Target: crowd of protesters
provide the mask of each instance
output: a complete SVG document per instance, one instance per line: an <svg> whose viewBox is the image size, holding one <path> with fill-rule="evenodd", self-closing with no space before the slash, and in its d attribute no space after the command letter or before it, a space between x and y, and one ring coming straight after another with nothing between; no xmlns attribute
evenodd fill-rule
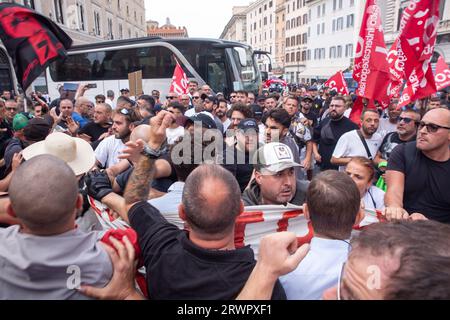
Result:
<svg viewBox="0 0 450 320"><path fill-rule="evenodd" d="M398 101L393 99L387 109L364 107L358 124L349 119L356 95L341 96L322 86L296 85L281 93L235 91L228 96L213 92L209 86L190 81L187 94L168 93L165 97L157 90L131 98L129 90L96 92L95 101L85 97L88 85L81 85L74 94L60 89L60 98L34 92L26 102L4 90L0 100L0 189L3 193L0 202L0 299L301 299L450 299L450 122L449 97L445 91L402 108L397 107ZM299 205L315 232L310 244L298 247L296 235L289 232L273 233L262 238L257 259L250 247L236 248L234 235L236 220L247 206L282 205ZM109 208L114 216L132 227L124 230L105 230L92 212L90 197ZM356 233L352 228L365 220L366 209L381 211L383 222L370 224ZM178 218L168 215L178 211ZM136 288L141 277L143 285Z"/></svg>

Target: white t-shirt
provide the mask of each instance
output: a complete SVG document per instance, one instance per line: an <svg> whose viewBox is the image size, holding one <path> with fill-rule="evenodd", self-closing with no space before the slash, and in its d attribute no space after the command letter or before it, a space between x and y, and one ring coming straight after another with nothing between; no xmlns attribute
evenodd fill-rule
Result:
<svg viewBox="0 0 450 320"><path fill-rule="evenodd" d="M222 122L224 130L225 133L226 131L231 124L231 120L228 118L223 122Z"/></svg>
<svg viewBox="0 0 450 320"><path fill-rule="evenodd" d="M353 157L357 156L368 157L367 152L357 132L357 130L353 130L346 133L341 136L335 148L333 153L333 157L338 158ZM378 150L381 145L383 138L379 133L374 133L370 139L365 139L373 159L375 157ZM345 168L341 166L339 170L343 172Z"/></svg>
<svg viewBox="0 0 450 320"><path fill-rule="evenodd" d="M379 127L377 131L377 133L381 134L383 138L389 133L391 132L395 132L397 129L397 124L392 124L389 120L389 118L383 118L381 119L380 120Z"/></svg>
<svg viewBox="0 0 450 320"><path fill-rule="evenodd" d="M363 198L364 204L366 209L374 209L381 210L385 208L384 200L385 192L377 187L375 186L371 186L366 193Z"/></svg>
<svg viewBox="0 0 450 320"><path fill-rule="evenodd" d="M174 144L176 140L184 135L184 127L180 126L176 128L168 128L166 129L166 133L168 144Z"/></svg>
<svg viewBox="0 0 450 320"><path fill-rule="evenodd" d="M113 110L116 108L116 103L113 101L107 98L105 101L105 103L109 104Z"/></svg>
<svg viewBox="0 0 450 320"><path fill-rule="evenodd" d="M183 114L187 117L191 117L196 114L198 113L195 112L195 108L192 108L188 110Z"/></svg>
<svg viewBox="0 0 450 320"><path fill-rule="evenodd" d="M108 168L120 162L118 158L119 155L125 147L125 146L121 139L116 139L114 135L106 138L100 142L95 151L95 156L97 161L99 161L102 166Z"/></svg>

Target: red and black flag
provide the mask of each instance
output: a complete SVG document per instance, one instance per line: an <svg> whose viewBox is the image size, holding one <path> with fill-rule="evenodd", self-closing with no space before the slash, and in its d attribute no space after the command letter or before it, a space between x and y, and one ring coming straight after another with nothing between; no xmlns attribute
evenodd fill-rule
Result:
<svg viewBox="0 0 450 320"><path fill-rule="evenodd" d="M13 62L17 78L23 89L24 90L39 76L52 61L66 57L66 51L72 44L72 39L59 27L53 22L47 18L26 7L20 5L8 3L0 3L0 38L7 50Z"/></svg>

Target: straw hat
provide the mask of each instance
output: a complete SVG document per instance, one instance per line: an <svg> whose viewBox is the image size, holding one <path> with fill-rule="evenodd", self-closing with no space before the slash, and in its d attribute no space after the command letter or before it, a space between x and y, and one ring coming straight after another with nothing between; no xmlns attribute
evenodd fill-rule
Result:
<svg viewBox="0 0 450 320"><path fill-rule="evenodd" d="M28 160L36 156L44 154L51 154L65 161L74 171L75 175L79 175L87 172L95 165L95 155L93 150L89 143L83 140L83 139L71 137L64 133L57 132L49 135L47 137L44 141L37 142L24 149L22 153L25 160Z"/></svg>

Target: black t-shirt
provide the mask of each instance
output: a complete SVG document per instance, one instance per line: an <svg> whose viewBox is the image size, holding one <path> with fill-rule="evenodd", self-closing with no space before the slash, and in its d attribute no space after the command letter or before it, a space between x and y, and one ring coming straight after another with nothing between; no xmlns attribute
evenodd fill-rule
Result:
<svg viewBox="0 0 450 320"><path fill-rule="evenodd" d="M253 251L249 246L233 250L209 250L198 247L189 240L187 231L179 230L175 225L171 224L162 216L158 210L146 202L140 202L132 207L129 212L129 218L131 226L137 233L147 275L147 280L149 299L154 300L228 300L235 299L243 288L251 273L255 264ZM286 299L286 295L278 280L273 291L272 299Z"/></svg>
<svg viewBox="0 0 450 320"><path fill-rule="evenodd" d="M253 172L253 164L251 164L253 157L253 153L243 152L237 149L236 144L232 146L225 146L223 156L223 161L222 166L233 174L238 182L240 187L241 193L243 192L249 183ZM228 156L230 159L226 160ZM234 163L230 163L231 160Z"/></svg>
<svg viewBox="0 0 450 320"><path fill-rule="evenodd" d="M382 159L389 160L390 155L396 146L410 141L415 141L416 137L415 136L411 139L408 141L404 141L400 139L398 133L396 132L391 132L386 135L383 140L379 150L381 154Z"/></svg>
<svg viewBox="0 0 450 320"><path fill-rule="evenodd" d="M109 126L105 128L98 124L92 121L89 121L84 127L79 130L79 134L86 134L90 136L91 138L91 142L96 142L101 135L107 132L108 132Z"/></svg>
<svg viewBox="0 0 450 320"><path fill-rule="evenodd" d="M443 162L438 162L430 159L424 155L421 151L416 148L416 142L410 142L396 146L390 156L387 170L399 171L405 174L405 182L403 198L403 208L411 214L415 212L424 214L427 218L441 222L450 224L450 160Z"/></svg>
<svg viewBox="0 0 450 320"><path fill-rule="evenodd" d="M5 150L11 138L13 137L12 124L7 121L6 119L2 119L0 122L0 129L4 130L0 130L0 158L3 158Z"/></svg>
<svg viewBox="0 0 450 320"><path fill-rule="evenodd" d="M340 137L347 132L358 129L358 126L350 120L344 116L341 120L335 121L331 121L331 118L328 117L323 120L319 125L314 128L314 134L313 138L315 142L319 145L318 151L321 156L322 160L320 164L321 170L329 170L331 169L338 170L339 166L332 165L330 161L334 150L337 143Z"/></svg>
<svg viewBox="0 0 450 320"><path fill-rule="evenodd" d="M308 119L313 121L313 123L312 127L313 127L317 126L318 120L318 114L319 114L317 110L316 110L313 106L307 114L306 114L300 111L300 113Z"/></svg>

